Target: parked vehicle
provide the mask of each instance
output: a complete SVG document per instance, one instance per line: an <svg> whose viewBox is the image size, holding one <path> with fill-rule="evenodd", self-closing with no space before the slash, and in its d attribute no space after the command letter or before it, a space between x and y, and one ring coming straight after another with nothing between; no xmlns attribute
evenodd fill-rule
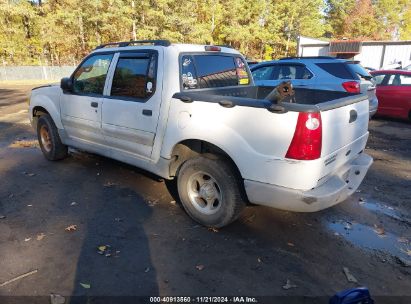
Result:
<svg viewBox="0 0 411 304"><path fill-rule="evenodd" d="M295 89L295 103L285 102L274 105L264 99L275 87L255 86L244 57L232 48L203 45L180 45L161 40L129 42L103 45L87 56L70 77L62 79L60 86L49 86L32 89L29 111L32 124L37 131L40 147L45 157L50 160L60 160L67 156L68 146L106 156L144 169L167 179L176 179L180 199L186 211L193 219L206 226L221 227L238 218L247 201L291 211L310 212L317 211L339 203L356 191L373 160L364 151L368 135L368 101L366 95L315 90Z"/></svg>
<svg viewBox="0 0 411 304"><path fill-rule="evenodd" d="M379 103L377 114L380 115L411 120L411 71L399 70L382 70L371 72L376 82L377 88L377 95Z"/></svg>
<svg viewBox="0 0 411 304"><path fill-rule="evenodd" d="M372 77L357 61L349 61L326 56L320 56L318 57L291 57L285 58L275 61L267 61L251 67L252 74L256 85L262 85L275 86L285 80L291 80L294 87L301 87L324 90L340 91L354 93L363 93L368 95L369 99L370 113L371 118L377 110L378 102L375 92L375 86L373 82Z"/></svg>

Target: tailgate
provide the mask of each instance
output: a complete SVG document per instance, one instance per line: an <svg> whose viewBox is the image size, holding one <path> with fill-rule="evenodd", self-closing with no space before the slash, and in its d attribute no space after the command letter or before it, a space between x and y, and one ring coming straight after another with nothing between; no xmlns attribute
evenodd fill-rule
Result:
<svg viewBox="0 0 411 304"><path fill-rule="evenodd" d="M366 94L362 98L356 102L338 107L321 111L322 125L322 141L321 166L318 183L320 184L325 181L327 176L337 173L340 168L357 157L365 148L368 137L369 109L369 102Z"/></svg>
<svg viewBox="0 0 411 304"><path fill-rule="evenodd" d="M326 157L344 147L353 143L358 139L368 133L369 111L369 104L367 96L363 95L363 99L357 102L335 108L328 109L321 111L322 127L322 151L321 156Z"/></svg>

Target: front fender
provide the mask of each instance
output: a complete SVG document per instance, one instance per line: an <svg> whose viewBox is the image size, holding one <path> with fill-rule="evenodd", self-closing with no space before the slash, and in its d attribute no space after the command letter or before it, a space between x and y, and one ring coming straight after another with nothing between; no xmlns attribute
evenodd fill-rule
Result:
<svg viewBox="0 0 411 304"><path fill-rule="evenodd" d="M47 88L42 88L32 91L29 110L30 120L34 128L36 121L32 118L34 118L34 110L37 106L43 108L49 113L58 129L64 129L61 121L60 112L60 94L59 90L55 90L54 88L49 87Z"/></svg>

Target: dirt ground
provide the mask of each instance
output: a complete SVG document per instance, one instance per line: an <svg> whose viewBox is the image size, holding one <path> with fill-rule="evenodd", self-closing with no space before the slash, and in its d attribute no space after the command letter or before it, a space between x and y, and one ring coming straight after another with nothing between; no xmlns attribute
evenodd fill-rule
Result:
<svg viewBox="0 0 411 304"><path fill-rule="evenodd" d="M257 296L260 303L328 303L328 298L338 291L358 286L367 286L378 303L411 303L411 123L378 119L370 121L370 137L366 151L375 161L360 188L350 199L332 208L317 213L305 214L286 212L259 206L248 206L239 221L219 231L208 230L192 221L170 194L164 181L148 173L113 160L73 150L70 157L60 162L46 161L37 145L36 137L27 120L27 86L0 87L0 303L19 301L20 296L31 296L25 303L49 303L50 293L66 297L66 303L118 303L127 299L134 303L149 303L148 298L115 298L121 296ZM349 282L342 268L346 267L359 283ZM2 286L1 284L28 272L38 271ZM293 287L285 290L287 279ZM65 231L70 225L75 225L75 230Z"/></svg>

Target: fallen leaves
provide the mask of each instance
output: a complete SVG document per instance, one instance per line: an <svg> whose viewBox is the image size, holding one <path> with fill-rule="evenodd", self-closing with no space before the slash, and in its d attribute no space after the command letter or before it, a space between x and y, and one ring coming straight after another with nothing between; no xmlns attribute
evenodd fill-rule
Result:
<svg viewBox="0 0 411 304"><path fill-rule="evenodd" d="M46 235L43 233L41 233L37 235L37 241L41 241Z"/></svg>
<svg viewBox="0 0 411 304"><path fill-rule="evenodd" d="M98 251L97 252L98 254L103 255L106 257L112 257L110 256L118 257L118 254L121 252L118 250L114 251L110 245L101 245L97 247Z"/></svg>
<svg viewBox="0 0 411 304"><path fill-rule="evenodd" d="M201 265L197 265L196 268L198 271L202 271L205 267L206 266L199 264Z"/></svg>
<svg viewBox="0 0 411 304"><path fill-rule="evenodd" d="M78 203L74 201L70 203L70 206L76 206L77 204Z"/></svg>
<svg viewBox="0 0 411 304"><path fill-rule="evenodd" d="M108 188L116 186L117 184L113 182L108 181L102 185L107 188Z"/></svg>
<svg viewBox="0 0 411 304"><path fill-rule="evenodd" d="M254 220L256 216L256 213L253 213L253 214L243 220L244 223L252 223Z"/></svg>
<svg viewBox="0 0 411 304"><path fill-rule="evenodd" d="M91 287L92 286L88 283L80 283L81 286L86 289L90 289Z"/></svg>
<svg viewBox="0 0 411 304"><path fill-rule="evenodd" d="M36 175L35 173L32 173L24 171L23 174L27 176L32 177Z"/></svg>
<svg viewBox="0 0 411 304"><path fill-rule="evenodd" d="M374 229L373 229L376 234L381 237L384 237L385 235L385 231L383 227L379 227L376 225L374 225Z"/></svg>
<svg viewBox="0 0 411 304"><path fill-rule="evenodd" d="M67 227L66 226L65 231L70 232L76 231L77 229L77 225L71 225Z"/></svg>
<svg viewBox="0 0 411 304"><path fill-rule="evenodd" d="M288 242L287 245L291 247L295 247L295 244L291 242Z"/></svg>
<svg viewBox="0 0 411 304"><path fill-rule="evenodd" d="M151 207L153 207L158 204L159 200L157 199L153 200L147 200L148 205Z"/></svg>
<svg viewBox="0 0 411 304"><path fill-rule="evenodd" d="M63 296L56 294L50 294L50 303L53 304L64 304L65 302L65 298Z"/></svg>
<svg viewBox="0 0 411 304"><path fill-rule="evenodd" d="M217 228L213 227L209 227L208 230L209 231L216 233L220 232L219 231Z"/></svg>
<svg viewBox="0 0 411 304"><path fill-rule="evenodd" d="M17 140L10 144L9 147L10 148L30 148L39 147L39 145L38 140L29 140L17 139Z"/></svg>
<svg viewBox="0 0 411 304"><path fill-rule="evenodd" d="M281 287L286 290L293 288L297 288L297 285L293 284L289 279L287 279L286 284Z"/></svg>
<svg viewBox="0 0 411 304"><path fill-rule="evenodd" d="M348 281L349 282L358 283L357 279L353 276L347 267L343 267L343 271Z"/></svg>

